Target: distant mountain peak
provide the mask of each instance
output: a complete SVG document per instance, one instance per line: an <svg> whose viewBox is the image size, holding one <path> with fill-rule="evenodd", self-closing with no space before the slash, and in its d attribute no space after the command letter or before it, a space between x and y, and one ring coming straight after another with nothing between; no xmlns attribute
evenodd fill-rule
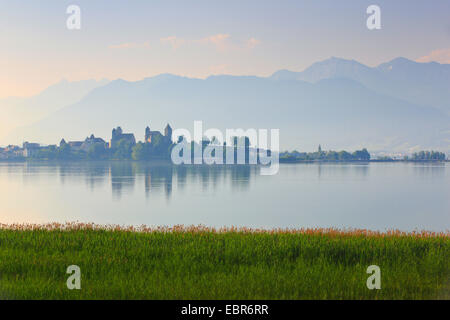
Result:
<svg viewBox="0 0 450 320"><path fill-rule="evenodd" d="M148 77L144 79L162 79L164 80L178 78L183 77L181 76L169 73L162 73L157 75L156 75L152 77Z"/></svg>
<svg viewBox="0 0 450 320"><path fill-rule="evenodd" d="M398 57L388 62L378 65L375 69L384 73L395 73L399 78L406 81L409 79L416 79L420 78L429 80L433 79L434 81L447 82L448 84L448 79L450 76L450 64L441 64L433 61L431 62L418 62L402 57ZM436 84L442 85L440 82Z"/></svg>
<svg viewBox="0 0 450 320"><path fill-rule="evenodd" d="M418 63L414 61L406 58L404 57L399 57L395 58L389 62L387 63L410 63L414 64Z"/></svg>
<svg viewBox="0 0 450 320"><path fill-rule="evenodd" d="M159 74L141 79L144 81L164 81L178 79L198 79L196 78L192 78L187 76L179 75L171 73L163 73Z"/></svg>
<svg viewBox="0 0 450 320"><path fill-rule="evenodd" d="M315 65L325 65L329 64L336 65L355 65L367 67L367 66L353 59L347 59L333 56L329 58L315 63L306 69L310 68Z"/></svg>
<svg viewBox="0 0 450 320"><path fill-rule="evenodd" d="M272 80L281 81L305 81L311 83L316 83L325 79L350 79L358 82L368 88L380 93L408 101L412 103L432 106L450 114L450 64L441 64L434 62L422 63L411 60L404 57L398 57L375 67L369 67L355 60L351 60L334 57L313 64L301 72L294 72L286 70L280 70L274 73L271 77Z"/></svg>
<svg viewBox="0 0 450 320"><path fill-rule="evenodd" d="M331 62L335 63L338 62L349 63L353 63L357 62L356 60L352 59L347 59L339 57L331 56L330 58L320 61L323 62Z"/></svg>
<svg viewBox="0 0 450 320"><path fill-rule="evenodd" d="M394 68L403 67L407 68L410 67L410 68L420 64L420 63L413 61L403 57L398 57L390 61L383 63L379 65L374 69L376 69L384 71L390 71L394 69Z"/></svg>

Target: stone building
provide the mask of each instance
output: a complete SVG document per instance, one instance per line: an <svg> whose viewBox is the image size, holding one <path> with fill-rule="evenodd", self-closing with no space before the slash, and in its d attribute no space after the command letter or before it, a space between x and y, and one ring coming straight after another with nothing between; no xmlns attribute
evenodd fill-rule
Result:
<svg viewBox="0 0 450 320"><path fill-rule="evenodd" d="M110 148L115 148L120 140L125 140L134 145L136 144L136 140L134 134L130 133L123 133L122 129L120 126L112 130L112 137L110 142L109 145Z"/></svg>
<svg viewBox="0 0 450 320"><path fill-rule="evenodd" d="M152 141L154 141L156 137L160 137L164 143L171 144L172 142L172 129L169 124L167 124L164 130L164 135L159 131L151 131L149 126L146 127L145 132L145 143L152 143Z"/></svg>

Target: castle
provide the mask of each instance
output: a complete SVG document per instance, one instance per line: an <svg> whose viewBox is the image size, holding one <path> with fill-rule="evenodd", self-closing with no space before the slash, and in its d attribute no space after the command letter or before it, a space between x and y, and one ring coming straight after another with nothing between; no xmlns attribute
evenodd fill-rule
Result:
<svg viewBox="0 0 450 320"><path fill-rule="evenodd" d="M152 144L154 142L158 141L162 142L166 144L172 144L172 130L171 125L167 124L164 130L164 135L159 131L151 131L149 126L146 127L145 132L145 138L144 143ZM136 140L134 134L130 133L123 133L122 129L120 126L112 130L112 137L109 144L109 148L115 148L120 140L124 139L132 145L136 145Z"/></svg>
<svg viewBox="0 0 450 320"><path fill-rule="evenodd" d="M171 144L172 142L172 130L171 125L167 124L164 130L164 136L162 135L160 131L151 131L149 126L146 127L145 132L145 138L144 142L147 143L152 143L152 141L154 141L159 138L166 143Z"/></svg>
<svg viewBox="0 0 450 320"><path fill-rule="evenodd" d="M60 140L60 147L66 144L70 146L73 150L80 151L88 152L91 147L97 144L102 145L106 145L106 143L102 138L96 137L92 134L91 135L91 136L86 138L84 141L70 141L66 143L65 139Z"/></svg>
<svg viewBox="0 0 450 320"><path fill-rule="evenodd" d="M110 141L109 147L111 148L115 148L120 140L125 140L131 144L131 145L135 145L136 144L136 140L134 134L130 133L123 133L122 129L120 126L112 130L112 137Z"/></svg>

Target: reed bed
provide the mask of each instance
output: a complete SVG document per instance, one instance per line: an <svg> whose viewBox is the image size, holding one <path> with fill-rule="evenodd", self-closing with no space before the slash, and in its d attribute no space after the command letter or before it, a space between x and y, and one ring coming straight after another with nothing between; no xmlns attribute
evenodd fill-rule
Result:
<svg viewBox="0 0 450 320"><path fill-rule="evenodd" d="M220 228L210 227L202 225L191 225L187 226L183 225L165 226L149 226L145 225L137 226L128 225L128 226L109 224L81 223L82 222L66 222L64 223L56 223L38 224L26 223L6 224L0 223L0 230L30 231L31 230L64 231L99 230L110 231L122 231L127 232L150 233L158 232L167 233L255 233L278 234L315 234L333 236L358 236L381 237L415 237L422 238L427 237L434 238L438 237L446 238L450 237L450 231L440 232L435 232L424 230L407 232L395 229L384 231L376 231L365 229L356 229L350 228L346 229L330 228L273 228L269 229L259 228L237 227L233 226L229 227L224 226Z"/></svg>
<svg viewBox="0 0 450 320"><path fill-rule="evenodd" d="M70 222L39 225L31 224L0 224L0 299L450 299L450 235L448 231L439 233L423 231L403 232L397 230L378 232L368 230L310 229L286 229L212 228L204 226L140 227ZM78 265L81 270L81 290L69 290L66 285L68 265ZM378 265L381 269L381 290L369 290L365 283L370 275L365 272L369 265Z"/></svg>

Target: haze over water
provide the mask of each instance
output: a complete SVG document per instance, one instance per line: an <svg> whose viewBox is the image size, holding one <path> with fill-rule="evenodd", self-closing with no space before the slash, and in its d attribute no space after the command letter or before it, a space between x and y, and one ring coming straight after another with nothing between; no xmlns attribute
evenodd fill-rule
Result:
<svg viewBox="0 0 450 320"><path fill-rule="evenodd" d="M445 231L450 229L450 168L448 163L422 163L282 164L278 174L273 176L260 176L258 167L246 166L175 166L130 162L38 163L0 163L0 223L41 223L74 221L107 224L160 226L182 224L186 225L229 226L300 228L307 227L363 228L383 231L387 229Z"/></svg>

